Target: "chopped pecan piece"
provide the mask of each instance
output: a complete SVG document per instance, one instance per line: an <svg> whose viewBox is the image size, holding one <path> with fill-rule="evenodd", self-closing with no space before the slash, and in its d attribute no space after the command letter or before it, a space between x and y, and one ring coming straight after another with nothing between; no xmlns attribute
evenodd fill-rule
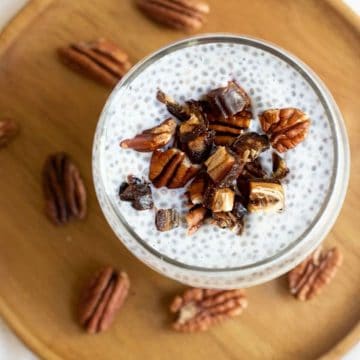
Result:
<svg viewBox="0 0 360 360"><path fill-rule="evenodd" d="M230 137L235 138L242 133L243 129L247 129L249 127L252 116L251 107L251 100L245 91L234 81L230 81L227 86L215 89L211 91L206 95L207 107L204 106L204 111L209 122L209 128L216 131L216 144L224 144L225 140L228 139L227 145L230 141Z"/></svg>
<svg viewBox="0 0 360 360"><path fill-rule="evenodd" d="M216 150L204 163L207 168L207 172L211 178L217 185L222 186L232 186L233 182L238 178L243 169L244 163L240 162L235 156L228 148L222 146L218 146Z"/></svg>
<svg viewBox="0 0 360 360"><path fill-rule="evenodd" d="M127 298L130 285L129 278L125 272L119 272L109 266L108 266L98 272L84 290L79 306L79 319L80 323L86 330L90 334L98 333L108 329L114 320L117 312L122 307L125 300Z"/></svg>
<svg viewBox="0 0 360 360"><path fill-rule="evenodd" d="M153 154L151 159L149 177L155 187L167 186L169 188L179 188L184 186L191 178L195 176L199 169L199 166L193 165L186 156L184 152L174 148L172 148L163 152L157 149Z"/></svg>
<svg viewBox="0 0 360 360"><path fill-rule="evenodd" d="M192 235L194 233L200 228L204 221L207 216L208 210L200 205L196 205L190 209L186 215L186 219L188 227L188 235Z"/></svg>
<svg viewBox="0 0 360 360"><path fill-rule="evenodd" d="M152 209L153 207L152 190L147 182L143 182L139 179L129 174L128 179L128 183L125 182L121 184L119 192L120 199L123 201L129 201L136 210L145 210Z"/></svg>
<svg viewBox="0 0 360 360"><path fill-rule="evenodd" d="M201 172L197 174L197 175L193 180L189 186L188 186L186 194L188 196L189 202L192 205L202 204L204 201L204 195L208 182L208 177L206 173L202 172Z"/></svg>
<svg viewBox="0 0 360 360"><path fill-rule="evenodd" d="M48 217L54 224L58 225L67 223L71 218L84 219L87 211L87 199L85 187L79 171L68 155L64 153L59 153L48 156L43 169L43 188L45 199L45 212Z"/></svg>
<svg viewBox="0 0 360 360"><path fill-rule="evenodd" d="M159 209L156 213L155 223L158 230L161 231L168 231L179 226L180 218L178 212L174 209Z"/></svg>
<svg viewBox="0 0 360 360"><path fill-rule="evenodd" d="M8 118L3 118L5 119L0 119L0 148L3 147L7 146L8 143L13 140L18 133L19 131L19 127L17 123L13 120Z"/></svg>
<svg viewBox="0 0 360 360"><path fill-rule="evenodd" d="M308 115L296 108L284 108L282 109L271 109L264 111L262 115L259 118L263 131L269 135L272 147L281 153L293 148L298 144L304 140L307 135L310 125L310 121Z"/></svg>
<svg viewBox="0 0 360 360"><path fill-rule="evenodd" d="M231 147L234 152L239 156L242 162L251 162L255 160L261 153L269 148L269 141L266 135L260 135L254 132L249 132L242 135L235 140Z"/></svg>
<svg viewBox="0 0 360 360"><path fill-rule="evenodd" d="M131 63L129 62L128 55L115 44L105 39L99 39L93 42L82 42L59 48L58 53L61 60L67 65L73 69L82 73L106 85L113 87L125 74L131 68Z"/></svg>
<svg viewBox="0 0 360 360"><path fill-rule="evenodd" d="M241 178L250 179L260 179L265 177L266 173L261 164L260 158L256 158L254 161L246 163L242 172L240 176Z"/></svg>
<svg viewBox="0 0 360 360"><path fill-rule="evenodd" d="M178 29L188 31L192 31L200 29L204 23L206 16L209 12L209 6L204 2L197 0L136 0L139 7L147 16L156 21L167 26Z"/></svg>
<svg viewBox="0 0 360 360"><path fill-rule="evenodd" d="M259 180L255 179L252 179L248 181L238 181L238 185L245 199L247 199L246 203L248 212L267 211L279 211L283 210L284 206L285 197L283 188L280 182L276 180L267 180L263 179Z"/></svg>
<svg viewBox="0 0 360 360"><path fill-rule="evenodd" d="M235 193L232 189L228 188L217 188L210 186L206 191L204 195L204 205L213 212L225 212L232 211L234 205Z"/></svg>
<svg viewBox="0 0 360 360"><path fill-rule="evenodd" d="M188 108L185 104L184 106L178 103L171 97L167 95L162 91L158 89L156 97L157 97L158 101L166 105L168 111L174 116L178 119L182 121L189 119L190 115L190 113Z"/></svg>
<svg viewBox="0 0 360 360"><path fill-rule="evenodd" d="M319 294L322 290L332 279L335 275L339 267L342 263L343 257L339 249L335 247L327 251L323 251L320 246L316 251L300 264L291 271L289 272L288 276L290 292L298 299L302 301L309 300Z"/></svg>
<svg viewBox="0 0 360 360"><path fill-rule="evenodd" d="M217 290L194 288L189 288L180 296L175 297L170 306L170 311L178 315L178 319L174 322L173 327L176 331L186 332L205 331L210 327L233 317L240 315L247 306L248 302L243 291L244 290Z"/></svg>
<svg viewBox="0 0 360 360"><path fill-rule="evenodd" d="M174 119L169 118L157 126L143 131L142 133L136 135L134 138L121 141L120 146L123 148L130 148L140 152L151 152L164 146L169 143L173 136L175 132L177 125Z"/></svg>
<svg viewBox="0 0 360 360"><path fill-rule="evenodd" d="M280 157L277 153L274 152L272 155L273 169L272 168L273 172L272 177L279 180L285 178L289 172L289 170L284 159Z"/></svg>

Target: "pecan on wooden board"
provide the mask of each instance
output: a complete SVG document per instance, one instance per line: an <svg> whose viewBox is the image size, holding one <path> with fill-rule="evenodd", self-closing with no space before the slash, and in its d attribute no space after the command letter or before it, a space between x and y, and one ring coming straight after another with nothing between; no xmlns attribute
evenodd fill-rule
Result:
<svg viewBox="0 0 360 360"><path fill-rule="evenodd" d="M182 332L186 332L205 331L210 327L230 318L240 315L247 306L248 302L243 291L244 290L213 290L197 288L190 288L181 295L175 297L170 306L170 311L178 315L177 319L173 324L173 329Z"/></svg>
<svg viewBox="0 0 360 360"><path fill-rule="evenodd" d="M90 334L98 333L108 329L114 320L117 312L122 306L127 297L130 286L130 282L128 276L125 272L119 272L110 266L107 266L99 271L93 278L85 289L80 301L79 308L79 319L80 323L86 330Z"/></svg>
<svg viewBox="0 0 360 360"><path fill-rule="evenodd" d="M327 284L332 280L343 260L343 257L337 246L324 252L320 246L317 250L304 261L288 273L289 287L291 294L299 300L303 301L310 300L320 293Z"/></svg>
<svg viewBox="0 0 360 360"><path fill-rule="evenodd" d="M74 70L80 72L105 85L112 87L116 85L117 83L131 67L131 64L126 53L115 44L105 39L101 38L92 42L82 42L70 44L69 46L58 48L58 54L61 60L68 66Z"/></svg>
<svg viewBox="0 0 360 360"><path fill-rule="evenodd" d="M160 23L176 29L187 31L192 31L199 30L205 22L205 19L210 10L208 4L200 0L137 0L138 7L150 18Z"/></svg>
<svg viewBox="0 0 360 360"><path fill-rule="evenodd" d="M7 118L2 118L4 119L0 119L0 148L7 146L9 142L13 140L17 134L19 130L19 127L17 123L13 119Z"/></svg>
<svg viewBox="0 0 360 360"><path fill-rule="evenodd" d="M63 153L56 153L48 157L43 168L43 188L45 199L45 212L48 217L54 224L59 225L67 223L71 218L84 219L87 211L87 196L85 187L81 176L79 170L67 154Z"/></svg>
<svg viewBox="0 0 360 360"><path fill-rule="evenodd" d="M293 148L306 138L310 125L310 121L308 115L296 108L284 108L282 109L270 109L263 112L259 117L260 123L263 131L269 136L272 147L281 153Z"/></svg>

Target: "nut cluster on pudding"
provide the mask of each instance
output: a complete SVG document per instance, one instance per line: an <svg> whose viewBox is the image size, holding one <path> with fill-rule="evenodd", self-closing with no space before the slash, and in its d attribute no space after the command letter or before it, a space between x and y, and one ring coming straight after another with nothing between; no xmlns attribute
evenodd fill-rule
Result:
<svg viewBox="0 0 360 360"><path fill-rule="evenodd" d="M253 117L250 95L235 81L229 81L226 86L214 89L198 100L191 99L181 104L159 89L157 99L166 106L168 111L173 117L166 119L157 126L146 130L132 138L121 141L121 148L152 153L148 178L155 188L166 187L170 189L186 188L185 194L188 200L189 208L185 217L188 225L188 234L192 234L205 223L210 223L223 228L229 228L239 235L243 232L245 218L256 211L282 211L285 205L285 195L281 181L289 172L285 161L279 154L293 148L305 139L310 125L309 117L301 110L294 108L270 109L263 112L259 117L260 124L264 133L261 134L248 130ZM137 210L153 208L150 185L145 181L137 179L130 175L127 183L122 184L119 191L121 200L130 201ZM179 226L180 220L177 209L158 209L155 223L159 231L167 231ZM277 152L273 151L273 170L270 175L262 168L260 155L271 148Z"/></svg>

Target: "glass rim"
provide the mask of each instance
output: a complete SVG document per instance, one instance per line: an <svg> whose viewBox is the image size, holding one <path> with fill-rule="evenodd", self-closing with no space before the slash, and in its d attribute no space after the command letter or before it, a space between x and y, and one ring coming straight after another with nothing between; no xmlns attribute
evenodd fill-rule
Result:
<svg viewBox="0 0 360 360"><path fill-rule="evenodd" d="M247 36L223 33L205 34L189 37L169 44L152 53L136 64L122 79L113 90L108 99L100 116L93 145L93 162L101 160L101 146L96 147L97 135L104 131L103 124L105 123L107 110L110 106L116 93L122 88L130 85L133 79L137 77L143 70L168 54L187 47L212 43L231 43L251 46L268 52L289 64L294 69L300 73L315 92L323 106L330 123L331 130L334 141L334 163L332 171L332 177L328 192L321 207L309 226L300 236L285 248L273 255L253 263L236 267L212 268L190 265L173 259L161 253L153 248L138 236L119 211L106 191L106 187L102 179L102 172L99 177L102 183L101 187L106 199L110 205L111 210L127 233L147 252L166 263L181 269L205 273L230 273L253 269L272 264L286 256L290 256L305 239L310 237L316 226L319 226L320 220L326 221L322 224L321 235L315 242L319 244L331 228L335 221L342 206L346 193L350 170L350 153L347 135L342 116L336 104L329 91L313 70L296 57L278 46L267 41ZM95 177L95 168L93 164L93 176ZM101 206L106 218L105 209ZM111 227L115 230L112 224L108 221Z"/></svg>

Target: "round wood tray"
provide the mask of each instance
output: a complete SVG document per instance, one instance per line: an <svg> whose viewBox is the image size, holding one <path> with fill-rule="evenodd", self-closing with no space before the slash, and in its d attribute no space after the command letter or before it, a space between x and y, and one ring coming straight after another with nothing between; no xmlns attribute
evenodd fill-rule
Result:
<svg viewBox="0 0 360 360"><path fill-rule="evenodd" d="M98 117L109 91L67 69L58 62L55 52L56 47L78 40L89 40L102 36L112 39L126 49L134 62L170 41L182 38L185 34L156 25L139 13L131 0L35 0L30 3L0 36L0 115L19 119L23 132L8 148L0 152L0 229L0 312L21 338L40 356L47 359L191 359L292 359L339 358L360 336L360 305L358 298L360 291L359 193L360 171L360 156L353 156L351 181L347 198L338 221L326 240L326 246L338 245L344 253L345 261L335 280L319 297L308 303L297 302L288 293L285 277L247 290L250 306L244 315L204 333L191 335L177 334L169 330L168 302L182 286L151 271L134 258L118 241L103 218L92 188L90 161L92 140ZM360 92L360 40L358 20L337 1L228 0L224 1L209 0L212 11L203 32L234 32L259 37L273 42L292 52L312 67L330 88L345 118L353 154L360 150L360 103L358 99ZM43 199L40 185L42 164L47 154L60 150L68 151L79 164L89 191L89 214L86 221L74 223L62 228L53 227L43 215ZM129 299L111 330L98 336L87 336L75 323L75 309L80 289L92 271L106 262L127 270L133 283Z"/></svg>

